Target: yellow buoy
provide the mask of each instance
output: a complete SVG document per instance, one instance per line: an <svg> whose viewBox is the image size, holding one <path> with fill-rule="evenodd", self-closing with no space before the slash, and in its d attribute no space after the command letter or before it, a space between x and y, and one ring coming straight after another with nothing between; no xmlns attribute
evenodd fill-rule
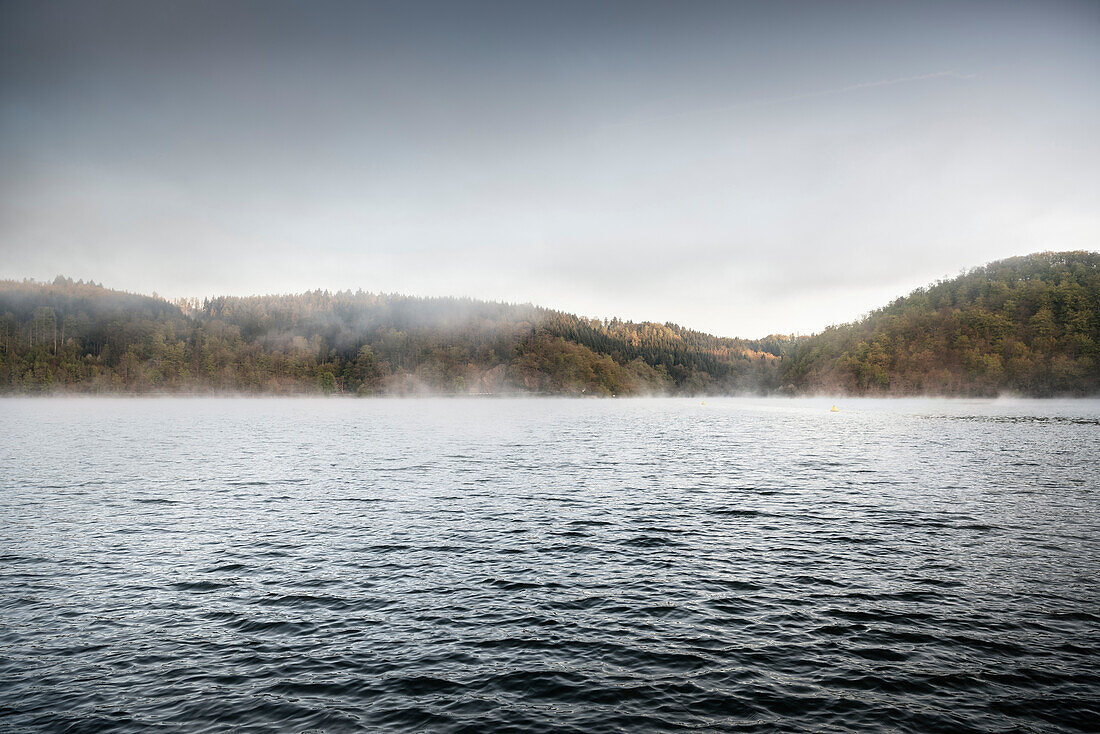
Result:
<svg viewBox="0 0 1100 734"><path fill-rule="evenodd" d="M834 404L830 410L830 412L839 412L839 410L835 404Z"/></svg>

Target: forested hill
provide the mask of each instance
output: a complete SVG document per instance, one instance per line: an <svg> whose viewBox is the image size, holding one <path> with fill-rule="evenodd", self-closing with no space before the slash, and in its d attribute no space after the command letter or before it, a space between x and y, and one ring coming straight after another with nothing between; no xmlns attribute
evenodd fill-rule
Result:
<svg viewBox="0 0 1100 734"><path fill-rule="evenodd" d="M500 394L523 392L585 395L731 393L771 386L783 340L751 341L713 337L672 325L591 320L541 308L449 298L421 298L353 292L316 291L297 295L220 298L177 303L104 289L100 285L59 277L51 283L0 281L0 389L9 392L32 392L58 389L91 392L189 392L205 390L266 393L415 394L421 392Z"/></svg>
<svg viewBox="0 0 1100 734"><path fill-rule="evenodd" d="M0 391L18 393L60 390L88 392L192 392L208 390L259 393L415 394L428 391L458 394L548 393L573 395L799 393L992 395L1004 391L1028 395L1079 395L1100 393L1100 253L1040 253L999 261L908 295L854 323L830 328L812 337L771 337L761 340L720 338L668 324L592 320L538 307L449 298L418 298L345 291L177 302L109 290L95 284L59 277L51 283L0 281Z"/></svg>
<svg viewBox="0 0 1100 734"><path fill-rule="evenodd" d="M1080 251L1041 253L1003 260L972 270L956 278L919 289L854 323L829 328L792 346L782 363L780 379L786 392L816 391L850 393L991 395L1006 392L1036 396L1097 394L1100 390L1100 254Z"/></svg>

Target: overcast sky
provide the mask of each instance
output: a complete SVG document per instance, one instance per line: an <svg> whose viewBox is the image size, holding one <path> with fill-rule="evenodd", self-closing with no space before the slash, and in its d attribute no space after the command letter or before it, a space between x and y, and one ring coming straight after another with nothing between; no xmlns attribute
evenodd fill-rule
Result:
<svg viewBox="0 0 1100 734"><path fill-rule="evenodd" d="M537 303L586 315L675 322L729 337L812 331L854 318L922 284L995 259L1043 249L1100 249L1100 2L668 2L336 3L316 2L16 2L0 1L0 277L47 279L59 274L171 297L349 288Z"/></svg>

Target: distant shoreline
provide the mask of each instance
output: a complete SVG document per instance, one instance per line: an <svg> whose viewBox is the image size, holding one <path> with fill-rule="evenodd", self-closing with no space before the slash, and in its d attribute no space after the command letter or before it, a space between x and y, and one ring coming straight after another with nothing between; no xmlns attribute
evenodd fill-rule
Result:
<svg viewBox="0 0 1100 734"><path fill-rule="evenodd" d="M402 395L393 394L371 395L324 394L317 392L285 393L203 392L123 392L52 391L48 392L0 392L0 400L103 399L179 399L188 400L213 399L268 400L273 399L351 401L395 401L444 400L464 401L529 400L609 401L614 400L667 400L684 401L757 400L794 401L936 400L992 402L1001 401L1100 401L1100 394L1032 396L1019 394L984 395L912 394L860 394L821 393L792 395L782 394L760 394L656 395L583 395L544 393L526 393L479 395L436 393L432 394Z"/></svg>
<svg viewBox="0 0 1100 734"><path fill-rule="evenodd" d="M1044 252L998 261L917 290L858 320L809 336L775 334L761 339L720 338L674 324L586 318L545 308L461 298L425 298L354 291L315 291L291 295L225 297L177 302L107 289L98 284L58 276L51 283L0 281L0 393L234 393L276 395L415 396L419 394L493 397L498 395L627 396L789 395L987 397L1010 394L1038 397L1100 395L1100 252Z"/></svg>

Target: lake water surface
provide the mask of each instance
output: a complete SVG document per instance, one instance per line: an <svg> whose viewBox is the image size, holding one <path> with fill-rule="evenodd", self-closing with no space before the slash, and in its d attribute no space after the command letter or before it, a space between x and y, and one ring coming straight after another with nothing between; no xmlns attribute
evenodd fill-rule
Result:
<svg viewBox="0 0 1100 734"><path fill-rule="evenodd" d="M460 732L829 731L1095 731L1100 719L1100 401L842 401L836 414L824 400L607 400L12 399L0 401L0 729L37 731L417 731Z"/></svg>

